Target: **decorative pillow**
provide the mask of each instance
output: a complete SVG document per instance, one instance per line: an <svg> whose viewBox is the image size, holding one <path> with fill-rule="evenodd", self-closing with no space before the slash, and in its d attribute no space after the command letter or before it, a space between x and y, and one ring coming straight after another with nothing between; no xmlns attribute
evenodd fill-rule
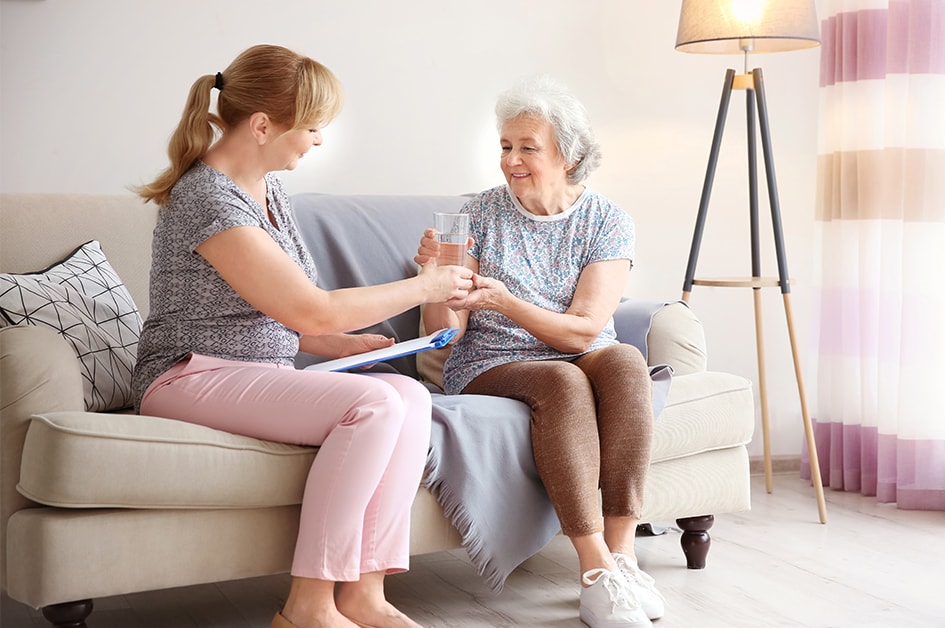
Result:
<svg viewBox="0 0 945 628"><path fill-rule="evenodd" d="M93 240L84 244L62 261L43 271L27 274L0 274L0 313L3 324L19 325L23 324L49 327L61 334L73 347L79 360L84 382L85 406L88 411L101 411L125 408L131 405L131 376L135 361L142 320L130 294L115 271L108 262L98 242Z"/></svg>

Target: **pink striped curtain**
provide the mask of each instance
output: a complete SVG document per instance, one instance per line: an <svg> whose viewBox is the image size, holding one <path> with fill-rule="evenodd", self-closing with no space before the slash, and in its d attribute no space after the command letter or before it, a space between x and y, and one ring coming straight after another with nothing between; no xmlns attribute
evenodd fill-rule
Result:
<svg viewBox="0 0 945 628"><path fill-rule="evenodd" d="M945 510L945 0L826 0L822 31L816 244L817 308L814 415L819 460L824 483L834 489L859 492L906 509ZM810 479L806 459L801 473Z"/></svg>

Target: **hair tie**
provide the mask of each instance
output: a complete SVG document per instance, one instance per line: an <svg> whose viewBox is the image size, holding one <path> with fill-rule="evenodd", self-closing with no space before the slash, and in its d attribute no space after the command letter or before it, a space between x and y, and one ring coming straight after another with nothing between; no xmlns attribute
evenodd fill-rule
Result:
<svg viewBox="0 0 945 628"><path fill-rule="evenodd" d="M219 90L222 91L224 83L222 73L218 72L216 74L214 87Z"/></svg>

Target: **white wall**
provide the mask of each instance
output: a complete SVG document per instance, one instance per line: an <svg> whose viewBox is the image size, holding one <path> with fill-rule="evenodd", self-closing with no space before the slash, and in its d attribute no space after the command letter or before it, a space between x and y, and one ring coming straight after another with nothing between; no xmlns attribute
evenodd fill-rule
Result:
<svg viewBox="0 0 945 628"><path fill-rule="evenodd" d="M346 86L346 108L325 131L325 145L309 153L297 171L283 175L290 193L313 191L341 193L465 193L501 183L492 108L496 95L521 76L545 71L568 83L587 105L604 150L604 163L588 182L618 202L637 220L638 253L628 294L648 298L679 298L725 68L742 69L741 57L684 54L673 50L680 2L609 0L480 0L473 2L358 0L269 0L0 0L0 187L1 191L118 192L150 179L165 165L165 143L179 117L189 85L200 75L221 71L238 52L255 43L278 43L310 55L332 68ZM790 271L798 281L792 298L803 351L809 326L810 247L815 187L818 49L752 57L749 67L764 66ZM744 97L734 93L699 266L699 277L749 274ZM756 377L751 290L696 288L690 301L707 328L711 368ZM773 289L763 292L774 455L798 454L801 442L800 413L780 295ZM775 271L768 219L764 219L765 269ZM760 427L750 452L761 454Z"/></svg>

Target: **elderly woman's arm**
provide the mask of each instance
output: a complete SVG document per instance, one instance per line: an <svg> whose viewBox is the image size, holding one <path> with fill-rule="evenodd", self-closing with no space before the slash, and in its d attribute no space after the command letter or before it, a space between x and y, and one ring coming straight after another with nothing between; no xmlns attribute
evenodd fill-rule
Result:
<svg viewBox="0 0 945 628"><path fill-rule="evenodd" d="M565 313L558 313L547 310L512 295L501 281L476 275L474 279L475 289L462 301L450 301L451 306L469 309L487 309L496 311L506 316L544 343L564 353L579 353L587 350L612 316L623 294L630 267L630 260L622 259L597 262L589 265L583 270L570 306Z"/></svg>

